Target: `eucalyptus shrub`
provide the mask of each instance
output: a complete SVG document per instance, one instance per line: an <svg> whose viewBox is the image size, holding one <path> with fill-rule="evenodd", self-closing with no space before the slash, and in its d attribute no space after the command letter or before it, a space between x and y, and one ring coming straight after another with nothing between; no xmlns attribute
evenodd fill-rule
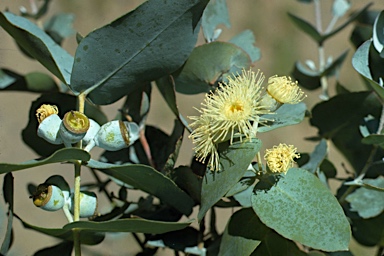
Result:
<svg viewBox="0 0 384 256"><path fill-rule="evenodd" d="M31 105L28 124L22 132L23 142L38 154L39 158L20 163L0 163L0 172L4 174L3 195L8 207L8 222L0 253L5 256L11 248L13 219L17 218L26 228L63 240L59 244L38 251L34 255L81 255L82 245L100 244L108 232L131 232L142 249L141 255L154 255L160 246L193 255L354 255L348 250L352 237L363 246L378 246L377 255L381 255L384 244L383 112L384 92L381 76L384 41L384 13L370 11L368 5L349 16L350 2L343 0L334 0L331 21L326 29L322 29L320 0L301 1L314 6L317 23L313 25L292 13L288 14L294 24L313 39L319 50L319 63L309 60L295 63L292 74L279 74L266 79L262 71L251 68L260 57L253 33L247 29L226 42L220 40L220 23L229 26L229 16L225 0L148 0L134 10L85 36L77 34L78 46L74 57L61 47L63 40L74 32L71 25L74 16L58 13L42 26L39 21L49 10L49 0L45 0L32 14L23 9L19 15L4 10L0 15L0 26L13 37L21 51L47 68L51 75L37 73L22 75L10 70L0 69L0 89L35 92L40 95ZM54 174L30 189L31 206L49 211L63 210L69 224L55 228L38 227L21 218L14 206L13 172L38 166L68 162L74 171L75 183L69 185L61 175ZM334 59L325 56L324 42L358 19L351 38L357 49L351 62L366 84L366 91L352 92L337 79L347 52ZM309 139L318 142L311 153L303 153L293 145L281 143L263 151L259 134L302 122L306 117L319 133ZM169 136L159 129L146 124L146 118L151 109L151 87L156 85L175 117L173 132ZM186 118L179 112L176 92L190 95L205 93L204 101L195 105L200 114ZM340 167L333 165L328 158L328 143L333 143L342 153L354 170L348 170L348 178L339 178ZM188 139L193 141L195 155L189 166L175 166L181 144ZM223 233L216 231L216 211L218 207L235 209ZM299 85L309 90L321 89L320 102L309 111L303 101L307 97ZM121 98L123 103L113 120L108 120L99 106L113 104ZM99 212L98 199L106 195L111 205L108 212ZM146 193L139 201L131 201L128 191L136 189ZM340 186L335 197L329 187L329 179L340 180ZM96 177L85 186L81 174L87 169ZM336 95L330 95L330 77L336 77ZM108 186L113 183L120 188L117 196L109 191ZM198 35L201 29L206 43L196 46ZM194 208L198 209L197 221L190 217ZM103 149L101 156L91 152L96 147ZM145 233L143 240L135 233ZM335 27L340 18L343 23ZM190 227L194 221L198 228Z"/></svg>

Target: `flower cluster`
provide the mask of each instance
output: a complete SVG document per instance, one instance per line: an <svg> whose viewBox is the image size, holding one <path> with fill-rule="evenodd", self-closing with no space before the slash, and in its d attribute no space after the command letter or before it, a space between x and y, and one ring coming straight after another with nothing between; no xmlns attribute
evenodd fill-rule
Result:
<svg viewBox="0 0 384 256"><path fill-rule="evenodd" d="M301 154L295 153L298 151L297 150L293 145L279 144L279 146L275 146L271 149L267 149L264 158L266 160L269 170L273 173L283 173L285 174L289 169L289 168L293 167L294 162L294 158L299 158Z"/></svg>
<svg viewBox="0 0 384 256"><path fill-rule="evenodd" d="M261 71L256 72L243 70L242 73L234 78L228 77L228 82L219 84L218 88L213 92L206 94L202 107L199 111L201 115L189 117L193 121L190 126L193 130L189 137L195 145L194 150L196 154L196 158L204 164L208 157L210 158L207 164L212 171L220 171L219 156L217 149L219 143L229 140L231 145L236 137L240 142L244 138L251 139L256 137L257 129L259 123L265 121L261 116L266 114L271 113L284 103L295 104L301 101L305 98L304 94L296 83L292 82L290 78L273 76L268 81L269 84L265 92L262 86L265 77Z"/></svg>

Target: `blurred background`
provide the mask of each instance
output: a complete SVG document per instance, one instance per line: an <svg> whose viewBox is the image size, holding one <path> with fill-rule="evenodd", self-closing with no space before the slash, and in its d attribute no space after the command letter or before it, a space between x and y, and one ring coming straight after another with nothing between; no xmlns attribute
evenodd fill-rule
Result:
<svg viewBox="0 0 384 256"><path fill-rule="evenodd" d="M292 0L249 0L233 1L227 0L231 24L230 28L220 27L224 30L218 40L226 41L243 30L248 29L252 30L256 38L256 46L260 48L262 56L260 60L254 63L254 70L260 69L268 77L274 75L289 75L296 60L304 61L310 59L318 63L318 47L309 37L298 30L287 16L288 11L314 24L314 5ZM23 144L20 131L27 125L30 105L38 96L37 94L16 92L0 92L0 162L17 163L38 157L33 151ZM71 185L73 181L73 171L71 167L57 164L22 171L14 173L15 183L15 212L26 221L31 224L44 227L61 227L67 222L62 212L51 213L42 211L32 204L26 187L29 182L36 184L42 183L49 176L55 174L63 175ZM135 8L145 1L133 0L129 1L119 0L108 1L98 0L55 0L51 2L47 18L58 12L73 13L75 16L74 29L81 34L85 35ZM303 138L317 135L317 130L310 126L307 119L299 125L288 127L259 135L263 142L263 150L279 143L294 144L300 152L311 152L316 144ZM350 49L348 56L342 67L339 80L351 91L364 90L362 82L352 67L350 61L354 51L349 39L353 26L348 27L324 44L326 56L338 57L345 49ZM21 53L10 36L0 28L0 67L9 69L24 74L34 71L49 72L38 63L27 58ZM55 245L59 240L22 228L19 220L14 220L14 243L9 255L32 255L38 249ZM130 234L110 234L102 244L90 247L84 246L83 255L135 255L140 249ZM159 127L167 133L172 131L174 116L154 86L148 124ZM180 111L185 116L198 115L193 106L199 107L204 95L189 96L177 94ZM19 14L19 7L23 6L30 10L30 0L0 0L0 10L8 9L12 12ZM192 145L186 134L177 165L189 164L193 154ZM327 27L331 17L332 0L321 1L323 24L323 28ZM339 171L344 169L343 164L348 165L335 148L330 147L329 157ZM306 91L309 96L304 100L310 110L319 101L320 90ZM218 230L223 230L229 217L236 209L219 211ZM0 242L5 231L6 216L4 202L0 198ZM102 107L109 119L113 118L121 105L120 101L110 105ZM77 43L74 35L64 42L63 46L70 54L75 55ZM351 247L355 255L373 255L374 250L352 244ZM349 14L367 4L365 0L351 1L352 7ZM384 1L374 0L371 9L380 10L384 9ZM170 251L160 249L157 255L173 255ZM85 170L82 176L83 181L92 178ZM335 80L330 80L332 96ZM95 158L101 151L91 152ZM103 204L101 199L99 210L103 211ZM198 44L204 43L201 36ZM197 217L195 212L191 218ZM337 25L345 20L341 19Z"/></svg>

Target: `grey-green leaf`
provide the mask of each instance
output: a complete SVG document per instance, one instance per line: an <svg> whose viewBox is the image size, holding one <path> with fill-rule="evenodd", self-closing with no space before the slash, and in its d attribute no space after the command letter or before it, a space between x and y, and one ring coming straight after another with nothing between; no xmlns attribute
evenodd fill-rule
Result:
<svg viewBox="0 0 384 256"><path fill-rule="evenodd" d="M201 221L207 211L225 195L243 176L252 160L260 150L262 143L259 139L252 139L252 142L237 142L230 145L228 149L220 153L220 164L223 170L219 172L212 172L208 170L203 180L201 196L201 206L198 215L198 220Z"/></svg>
<svg viewBox="0 0 384 256"><path fill-rule="evenodd" d="M379 215L384 209L384 191L379 191L368 188L363 187L356 189L356 191L346 197L346 199L349 203L350 201L351 211L356 211L361 217L366 219L374 217ZM381 176L375 179L363 179L363 183L365 183L380 188L384 188L384 177Z"/></svg>
<svg viewBox="0 0 384 256"><path fill-rule="evenodd" d="M0 24L16 41L25 51L37 60L64 83L69 85L73 62L73 57L66 51L53 41L47 34L34 24L25 18L13 14L9 12L2 12L0 15Z"/></svg>
<svg viewBox="0 0 384 256"><path fill-rule="evenodd" d="M381 53L384 47L384 35L383 31L384 25L384 11L381 11L377 17L376 17L373 28L373 34L372 36L373 44L376 50L380 53Z"/></svg>
<svg viewBox="0 0 384 256"><path fill-rule="evenodd" d="M334 0L332 7L332 12L335 17L340 18L345 15L346 12L350 9L351 5L349 1L347 0Z"/></svg>
<svg viewBox="0 0 384 256"><path fill-rule="evenodd" d="M82 39L76 51L70 87L75 91L89 93L89 98L96 104L103 105L110 104L133 91L143 84L172 73L182 65L188 57L195 45L200 27L199 21L208 0L172 0L166 1L148 0L133 11L119 18L111 23L92 32Z"/></svg>
<svg viewBox="0 0 384 256"><path fill-rule="evenodd" d="M230 24L228 10L226 3L226 0L211 0L207 6L203 14L202 19L202 23L203 33L206 40L206 41L210 42L214 41L217 37L216 33L216 29L218 25L223 24L227 27L229 28Z"/></svg>
<svg viewBox="0 0 384 256"><path fill-rule="evenodd" d="M294 15L290 13L288 13L288 15L290 18L296 25L298 27L304 32L314 39L317 43L321 43L323 40L322 36L317 30L314 26L309 23L301 18Z"/></svg>
<svg viewBox="0 0 384 256"><path fill-rule="evenodd" d="M53 163L57 163L71 161L83 161L87 162L90 158L89 153L83 150L75 148L65 148L59 150L55 152L50 156L46 158L34 160L30 160L22 163L17 164L7 163L0 163L0 174L26 169L34 167Z"/></svg>
<svg viewBox="0 0 384 256"><path fill-rule="evenodd" d="M255 62L261 58L261 53L259 48L254 45L256 40L254 35L252 31L250 30L246 30L232 38L228 41L242 48L245 52L247 52L251 59L251 62Z"/></svg>
<svg viewBox="0 0 384 256"><path fill-rule="evenodd" d="M306 110L307 109L305 103L300 102L302 103L294 104L285 104L278 109L275 113L276 114L271 114L263 115L262 117L269 120L273 120L272 122L268 122L266 126L263 126L258 129L259 132L265 132L273 130L282 127L297 124L301 122L304 119Z"/></svg>
<svg viewBox="0 0 384 256"><path fill-rule="evenodd" d="M196 47L193 51L179 74L175 75L175 79L176 91L181 93L190 94L205 93L214 88L218 81L220 81L226 76L238 73L242 68L247 69L251 64L251 60L248 54L242 49L234 44L225 42L211 42L213 43L206 44Z"/></svg>
<svg viewBox="0 0 384 256"><path fill-rule="evenodd" d="M326 157L328 152L327 141L324 139L322 139L316 147L314 151L310 154L310 160L304 165L300 167L303 169L305 169L309 171L314 174L321 164Z"/></svg>
<svg viewBox="0 0 384 256"><path fill-rule="evenodd" d="M185 215L190 215L192 212L192 208L194 205L193 199L176 185L175 182L151 167L144 165L137 164L121 165L116 165L90 160L87 165L89 167L98 169L104 173L113 177L123 182L157 197L164 202L172 206Z"/></svg>
<svg viewBox="0 0 384 256"><path fill-rule="evenodd" d="M252 207L263 223L288 239L299 242L307 246L325 251L332 251L347 250L351 237L350 225L341 207L335 197L317 177L304 169L296 168L291 168L270 190L266 191L260 190L256 190L252 198Z"/></svg>
<svg viewBox="0 0 384 256"><path fill-rule="evenodd" d="M370 72L369 63L369 52L372 41L373 40L369 40L365 42L356 50L356 51L352 59L352 64L355 70L361 74L368 82L371 86L372 88L383 101L384 99L384 88L380 86L377 82L372 79L372 76Z"/></svg>

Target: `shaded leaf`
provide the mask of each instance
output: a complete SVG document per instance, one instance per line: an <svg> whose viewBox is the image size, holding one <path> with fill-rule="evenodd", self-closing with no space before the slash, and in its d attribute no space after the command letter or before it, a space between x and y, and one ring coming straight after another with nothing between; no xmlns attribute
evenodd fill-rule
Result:
<svg viewBox="0 0 384 256"><path fill-rule="evenodd" d="M357 217L351 218L351 224L353 227L352 232L353 236L356 240L356 241L365 246L372 246L381 245L384 238L384 211L379 216L373 217L368 219L356 218Z"/></svg>
<svg viewBox="0 0 384 256"><path fill-rule="evenodd" d="M44 0L44 3L38 8L37 12L29 13L25 11L22 11L20 10L22 16L25 17L32 18L36 20L40 19L42 17L47 13L51 0Z"/></svg>
<svg viewBox="0 0 384 256"><path fill-rule="evenodd" d="M303 169L305 169L314 174L315 174L316 171L320 166L323 161L326 157L328 153L328 149L326 140L322 139L319 143L315 148L315 149L310 155L310 160L304 165L300 167Z"/></svg>
<svg viewBox="0 0 384 256"><path fill-rule="evenodd" d="M366 219L377 216L384 211L384 191L378 191L368 188L362 187L357 189L346 197L346 201L350 202L351 210L357 212L361 217ZM384 188L384 177L379 177L375 179L363 179L363 183L375 186L380 188Z"/></svg>
<svg viewBox="0 0 384 256"><path fill-rule="evenodd" d="M304 120L306 110L307 110L305 103L300 102L302 103L294 104L285 104L280 107L275 113L276 114L271 114L263 115L262 117L266 119L273 120L273 122L268 122L266 126L262 126L258 128L258 132L265 132L273 130L282 127L297 124Z"/></svg>
<svg viewBox="0 0 384 256"><path fill-rule="evenodd" d="M231 38L229 42L234 44L238 46L244 50L250 56L251 60L251 62L255 62L261 58L261 53L259 48L254 45L255 43L255 37L252 31L250 30L246 30Z"/></svg>
<svg viewBox="0 0 384 256"><path fill-rule="evenodd" d="M56 43L43 31L30 21L24 18L8 12L2 12L0 15L0 24L16 41L25 51L37 60L64 83L69 85L73 62L73 57Z"/></svg>
<svg viewBox="0 0 384 256"><path fill-rule="evenodd" d="M162 201L172 206L185 215L190 215L192 211L192 207L194 206L194 201L170 179L161 173L146 165L134 164L120 165L116 165L90 160L87 165L89 167L98 169L102 172L134 187L157 197Z"/></svg>
<svg viewBox="0 0 384 256"><path fill-rule="evenodd" d="M201 221L207 211L216 203L237 183L247 170L249 165L261 147L262 143L258 138L245 142L236 142L229 146L227 150L220 152L220 164L222 168L222 171L216 172L207 171L203 180L201 196L201 206L198 215L198 220Z"/></svg>
<svg viewBox="0 0 384 256"><path fill-rule="evenodd" d="M175 81L176 91L181 93L188 94L206 93L217 86L217 82L220 81L228 75L231 75L241 71L242 68L246 69L251 65L251 61L249 55L239 47L231 43L223 42L214 42L202 45L195 48L185 64L175 75Z"/></svg>
<svg viewBox="0 0 384 256"><path fill-rule="evenodd" d="M6 230L4 235L4 239L0 249L0 254L3 255L7 255L12 243L12 238L13 216L14 194L14 179L12 173L8 173L4 176L3 189L3 194L4 200L8 205L8 217Z"/></svg>
<svg viewBox="0 0 384 256"><path fill-rule="evenodd" d="M65 148L59 150L55 152L50 156L46 158L40 159L31 160L17 164L9 163L0 163L0 174L21 170L48 164L72 161L83 161L87 162L90 158L89 153L81 149L73 148Z"/></svg>
<svg viewBox="0 0 384 256"><path fill-rule="evenodd" d="M196 42L200 26L199 21L208 0L178 0L162 1L150 0L145 2L136 9L107 25L92 32L82 39L76 51L75 61L71 78L71 88L77 92L90 92L89 97L95 104L104 105L112 103L133 91L143 84L172 73L182 65L188 57ZM129 38L129 43L124 39Z"/></svg>
<svg viewBox="0 0 384 256"><path fill-rule="evenodd" d="M355 70L361 74L381 99L382 100L384 100L384 88L380 86L377 82L372 79L372 76L370 70L369 63L368 58L369 60L369 51L372 41L373 40L368 40L357 49L352 59L352 64Z"/></svg>
<svg viewBox="0 0 384 256"><path fill-rule="evenodd" d="M307 69L304 65L297 61L295 64L294 69L292 72L292 76L299 82L300 86L301 86L309 90L313 90L318 88L321 87L320 78L321 73L319 72Z"/></svg>
<svg viewBox="0 0 384 256"><path fill-rule="evenodd" d="M361 139L363 144L372 145L377 145L383 148L384 148L384 135L378 134L371 134Z"/></svg>
<svg viewBox="0 0 384 256"><path fill-rule="evenodd" d="M60 13L53 16L46 22L45 21L44 28L45 32L51 36L51 37L56 43L61 44L64 39L74 34L75 34L76 31L72 28L75 16L73 15L75 14L67 13Z"/></svg>
<svg viewBox="0 0 384 256"><path fill-rule="evenodd" d="M297 168L291 168L278 182L267 191L257 189L252 197L252 207L262 222L283 236L287 238L301 243L312 248L327 251L348 250L351 234L349 223L341 207L336 199L328 189L312 174L305 170Z"/></svg>
<svg viewBox="0 0 384 256"><path fill-rule="evenodd" d="M289 18L293 21L293 23L305 33L308 35L319 44L321 44L323 40L322 36L317 30L314 26L309 23L301 18L298 17L290 13L288 13Z"/></svg>
<svg viewBox="0 0 384 256"><path fill-rule="evenodd" d="M48 256L57 255L66 256L70 256L72 255L73 243L71 242L62 242L57 245L50 247L45 248L40 250L33 254L35 255L32 256Z"/></svg>
<svg viewBox="0 0 384 256"><path fill-rule="evenodd" d="M202 27L205 39L209 42L215 41L216 37L217 38L216 34L216 30L218 25L222 24L229 28L230 27L230 23L228 9L226 4L226 0L211 0L204 11L202 18Z"/></svg>
<svg viewBox="0 0 384 256"><path fill-rule="evenodd" d="M267 228L259 221L257 221L257 217L253 211L249 209L244 209L234 213L231 217L224 231L220 245L220 251L218 255L220 256L229 255L227 256L238 255L250 255L261 242L261 241L254 238L258 235L252 232L260 234L261 229L265 232Z"/></svg>
<svg viewBox="0 0 384 256"><path fill-rule="evenodd" d="M193 172L189 167L185 166L179 166L171 173L171 177L178 186L185 191L193 198L195 202L200 202L201 200L201 194L202 178L193 173Z"/></svg>

